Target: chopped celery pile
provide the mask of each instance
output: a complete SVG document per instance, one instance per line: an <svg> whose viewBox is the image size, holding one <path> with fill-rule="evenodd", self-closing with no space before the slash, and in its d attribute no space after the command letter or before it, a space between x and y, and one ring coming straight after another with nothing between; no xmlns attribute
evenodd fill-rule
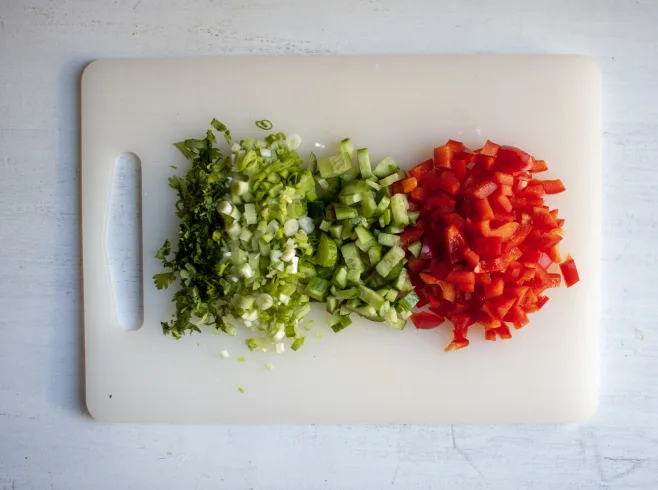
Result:
<svg viewBox="0 0 658 490"><path fill-rule="evenodd" d="M315 182L311 171L301 167L302 162L295 150L300 141L297 135L271 134L263 140L248 138L232 145L230 153L225 154L217 147L214 133L209 129L204 139L190 139L175 145L191 163L185 178L171 177L168 184L178 193L177 214L181 221L177 248L172 258L172 246L168 239L156 255L167 271L154 276L155 285L161 290L180 278L181 287L174 295L176 310L171 321L162 323L163 332L177 338L204 325L235 335L235 328L229 318L239 320L255 334L246 341L251 350L273 347L278 352L284 352L283 338L292 338L291 350L298 350L305 342L298 323L310 310L310 297L318 298L315 269L311 262L316 253L318 238L314 233L314 221L307 216L309 204L316 199ZM216 119L210 124L230 142L231 136L227 128Z"/></svg>
<svg viewBox="0 0 658 490"><path fill-rule="evenodd" d="M403 329L412 309L418 301L405 267L405 252L400 246L400 233L410 222L407 198L404 194L391 195L389 186L403 178L404 174L391 158L386 158L372 169L367 148L355 151L350 139L339 142L337 154L318 161L315 169L317 201L309 202L309 214L317 226L315 233L318 245L312 261L316 267L304 293L314 300L326 302L326 309L331 315L330 326L336 333L351 324L350 315L356 313L370 320L383 322L396 329Z"/></svg>

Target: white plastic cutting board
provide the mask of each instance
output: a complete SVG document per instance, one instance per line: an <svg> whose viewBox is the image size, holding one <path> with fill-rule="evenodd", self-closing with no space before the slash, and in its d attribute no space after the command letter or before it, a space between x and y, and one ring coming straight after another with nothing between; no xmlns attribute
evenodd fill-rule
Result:
<svg viewBox="0 0 658 490"><path fill-rule="evenodd" d="M601 83L598 68L586 58L575 56L355 56L347 57L234 57L226 58L101 60L87 66L82 79L82 182L87 408L99 420L122 422L227 423L445 423L573 422L586 418L594 412L598 396L597 330L600 307L599 276L601 216L600 118ZM235 138L265 134L254 126L254 120L270 119L277 131L300 133L304 140L299 154L307 155L315 141L325 143L330 153L337 140L349 136L358 147L369 147L373 161L390 155L406 169L431 156L433 147L453 138L477 148L487 139L521 147L549 163L548 177L561 178L569 191L547 199L567 220L562 250L575 256L582 281L570 289L552 290L549 304L509 341L485 342L481 330L473 326L469 348L447 354L442 350L452 337L448 326L430 331L416 331L411 324L402 332L360 319L338 335L326 327L326 315L318 305L311 315L317 326L297 353L249 353L241 339L205 332L178 341L162 335L159 322L170 318L172 291L156 291L149 277L162 270L153 256L165 238L176 237L175 197L166 180L174 171L182 175L187 165L171 143L203 134L213 116L228 124ZM115 158L123 152L133 152L141 158L144 273L144 324L138 331L123 331L117 323L104 244L105 223ZM218 353L227 348L232 357L223 361ZM275 371L265 370L264 363L273 362ZM237 358L245 353L247 361L239 364ZM316 338L316 330L323 330L324 338Z"/></svg>

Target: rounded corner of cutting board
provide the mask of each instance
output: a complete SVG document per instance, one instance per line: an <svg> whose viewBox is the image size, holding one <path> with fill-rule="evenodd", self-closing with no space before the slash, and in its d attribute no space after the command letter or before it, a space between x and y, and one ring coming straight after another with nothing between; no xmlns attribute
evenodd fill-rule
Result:
<svg viewBox="0 0 658 490"><path fill-rule="evenodd" d="M100 422L108 422L110 421L104 409L98 406L98 401L90 393L89 387L87 387L87 393L85 398L85 402L86 408L89 414L95 421Z"/></svg>
<svg viewBox="0 0 658 490"><path fill-rule="evenodd" d="M92 85L95 81L95 77L99 76L99 75L107 61L108 60L98 59L90 62L85 66L82 72L81 77L81 86L84 88L91 83Z"/></svg>

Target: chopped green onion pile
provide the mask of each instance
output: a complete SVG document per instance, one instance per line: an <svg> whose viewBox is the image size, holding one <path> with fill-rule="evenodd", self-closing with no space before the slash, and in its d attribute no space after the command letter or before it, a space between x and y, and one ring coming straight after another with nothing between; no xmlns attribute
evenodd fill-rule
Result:
<svg viewBox="0 0 658 490"><path fill-rule="evenodd" d="M174 296L176 311L171 321L162 323L164 333L179 338L187 332L200 331L199 325L206 325L233 335L236 329L230 322L230 317L240 321L256 334L246 341L249 349L266 349L273 346L278 353L284 350L283 338L293 338L291 349L295 350L302 346L305 338L300 333L299 322L310 309L306 283L313 268L308 262L315 254L314 223L307 215L308 200L315 198L315 184L311 171L301 168L302 161L294 150L299 144L299 136L272 133L263 140L248 138L232 145L230 154L225 155L217 148L214 134L210 129L203 140L187 140L175 145L192 165L184 178L170 177L169 184L178 193L177 214L181 221L178 248L171 259L171 243L167 240L157 254L168 271L154 276L156 287L163 289L180 277L181 287ZM226 140L230 142L230 132L221 122L213 120L213 128L224 133Z"/></svg>

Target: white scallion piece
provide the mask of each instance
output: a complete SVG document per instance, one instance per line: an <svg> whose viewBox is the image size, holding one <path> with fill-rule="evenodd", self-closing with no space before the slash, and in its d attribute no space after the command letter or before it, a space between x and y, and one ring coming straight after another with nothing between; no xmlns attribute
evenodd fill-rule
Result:
<svg viewBox="0 0 658 490"><path fill-rule="evenodd" d="M218 212L226 215L230 215L233 209L233 208L232 204L228 201L222 201L219 205L218 203L217 210Z"/></svg>
<svg viewBox="0 0 658 490"><path fill-rule="evenodd" d="M294 133L289 135L288 135L286 139L286 143L289 149L294 150L298 148L301 144L302 140L301 136L298 134Z"/></svg>
<svg viewBox="0 0 658 490"><path fill-rule="evenodd" d="M281 257L282 262L290 262L296 257L294 248L287 248L286 250Z"/></svg>
<svg viewBox="0 0 658 490"><path fill-rule="evenodd" d="M285 235L290 237L295 235L299 229L299 224L298 220L294 219L289 219L285 222L284 227L284 231Z"/></svg>
<svg viewBox="0 0 658 490"><path fill-rule="evenodd" d="M315 230L315 225L313 222L312 218L308 217L309 216L305 216L298 219L299 226L305 233L310 234Z"/></svg>

